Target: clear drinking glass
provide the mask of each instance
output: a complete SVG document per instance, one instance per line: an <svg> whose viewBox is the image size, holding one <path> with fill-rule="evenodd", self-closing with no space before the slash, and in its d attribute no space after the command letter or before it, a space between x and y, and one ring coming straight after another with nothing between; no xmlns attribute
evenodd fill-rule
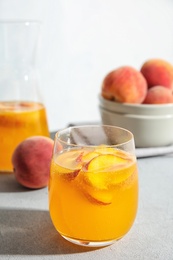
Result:
<svg viewBox="0 0 173 260"><path fill-rule="evenodd" d="M132 133L125 129L113 126L107 126L101 125L99 126L83 126L71 127L57 132L55 136L54 147L50 171L49 194L49 208L52 221L55 227L62 237L73 243L86 246L106 246L123 237L130 229L135 219L138 203L138 175L134 141Z"/></svg>
<svg viewBox="0 0 173 260"><path fill-rule="evenodd" d="M39 87L39 83L38 74L36 68L37 49L40 30L40 22L34 21L1 21L0 24L0 97L0 172L8 172L12 171L11 157L15 148L21 141L30 136L35 135L40 135L49 136L48 126L45 106L44 106Z"/></svg>

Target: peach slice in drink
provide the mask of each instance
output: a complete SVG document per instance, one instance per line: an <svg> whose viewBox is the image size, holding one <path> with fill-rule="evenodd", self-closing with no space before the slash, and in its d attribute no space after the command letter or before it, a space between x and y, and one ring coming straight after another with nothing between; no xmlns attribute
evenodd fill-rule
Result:
<svg viewBox="0 0 173 260"><path fill-rule="evenodd" d="M89 152L82 156L84 157L82 159L83 163L87 163L91 160L99 155L100 154L96 151L94 150Z"/></svg>
<svg viewBox="0 0 173 260"><path fill-rule="evenodd" d="M59 154L60 151L61 153L62 148L61 144L59 145L58 143L57 147L53 148L56 150L57 154L54 155L54 159L51 163L55 165L52 167L57 169L56 170L63 178L71 180L75 178L78 174L86 160L88 160L87 156L85 159L85 157L86 155L90 153L91 152L83 149L77 150L73 150ZM56 166L57 164L57 168Z"/></svg>
<svg viewBox="0 0 173 260"><path fill-rule="evenodd" d="M86 187L85 185L85 188L83 192L84 192L86 197L93 203L100 205L108 205L112 203L112 195L111 191L110 191L106 189L98 189L92 186L87 185Z"/></svg>
<svg viewBox="0 0 173 260"><path fill-rule="evenodd" d="M101 145L99 146L98 146L85 154L82 159L84 161L82 162L87 162L88 160L88 162L95 157L99 155L108 154L112 154L117 155L117 150L118 152L118 156L119 154L119 150L109 147L105 145Z"/></svg>
<svg viewBox="0 0 173 260"><path fill-rule="evenodd" d="M77 176L80 171L82 167L82 162L81 158L83 154L83 151L79 150L72 150L67 153L62 153L61 156L58 156L57 159L55 155L54 161L58 163L57 168L58 166L57 170L62 177L68 180L72 180ZM56 168L55 164L54 167L55 168ZM56 170L55 171L56 173Z"/></svg>
<svg viewBox="0 0 173 260"><path fill-rule="evenodd" d="M86 181L96 188L103 189L108 188L110 182L112 182L112 177L110 180L110 172L113 171L114 171L114 175L116 175L115 170L116 172L116 167L124 165L126 162L127 161L122 158L112 154L101 154L91 160L85 167L87 171L87 175Z"/></svg>
<svg viewBox="0 0 173 260"><path fill-rule="evenodd" d="M99 145L101 146L98 146L95 150L96 153L100 154L104 155L102 154L109 155L107 154L112 154L125 159L128 160L130 155L127 153L119 149L118 149L104 145Z"/></svg>
<svg viewBox="0 0 173 260"><path fill-rule="evenodd" d="M99 145L96 149L95 147L95 152L97 152L99 154L116 154L116 152L117 150L111 147L104 145Z"/></svg>
<svg viewBox="0 0 173 260"><path fill-rule="evenodd" d="M97 172L104 171L108 169L114 165L121 164L125 162L126 161L122 158L113 154L101 154L91 160L88 164L87 166L87 170L90 172L96 171Z"/></svg>
<svg viewBox="0 0 173 260"><path fill-rule="evenodd" d="M114 154L101 154L97 156L92 159L85 165L84 180L86 188L87 193L94 199L98 202L102 203L103 204L110 204L112 200L111 191L111 187L123 181L131 175L132 171L130 170L124 170L125 168L129 166L129 162L131 162L129 159L122 158L122 156L118 156L118 152L114 151Z"/></svg>

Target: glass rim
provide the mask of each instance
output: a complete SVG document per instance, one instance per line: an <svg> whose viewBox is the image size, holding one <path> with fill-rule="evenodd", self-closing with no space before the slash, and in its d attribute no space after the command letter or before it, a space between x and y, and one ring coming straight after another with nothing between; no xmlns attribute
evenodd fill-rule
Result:
<svg viewBox="0 0 173 260"><path fill-rule="evenodd" d="M109 125L98 125L94 124L89 125L85 124L87 125L76 125L63 128L59 130L55 133L55 136L54 141L59 140L62 142L60 143L66 144L70 146L77 147L81 146L84 147L95 147L99 145L82 144L84 145L79 144L69 143L67 141L63 141L59 136L60 133L65 133L65 131L70 131L70 129L87 128L110 128L115 129L115 128L123 131L129 134L129 139L123 142L116 144L103 144L104 146L109 147L116 147L126 145L130 142L134 140L134 136L132 132L125 128L117 126Z"/></svg>

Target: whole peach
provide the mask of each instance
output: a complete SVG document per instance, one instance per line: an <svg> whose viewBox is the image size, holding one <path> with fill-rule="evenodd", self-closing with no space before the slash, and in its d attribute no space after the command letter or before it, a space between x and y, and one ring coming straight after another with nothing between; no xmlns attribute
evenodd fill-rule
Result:
<svg viewBox="0 0 173 260"><path fill-rule="evenodd" d="M141 73L132 67L128 66L124 66L116 69L111 72L105 77L103 81L101 93L103 97L110 100L114 100L118 102L127 103L142 103L145 98L147 91L147 83L145 79Z"/></svg>
<svg viewBox="0 0 173 260"><path fill-rule="evenodd" d="M143 103L146 104L160 104L173 103L173 98L171 90L163 86L156 86L149 88L149 89L147 93L146 97Z"/></svg>
<svg viewBox="0 0 173 260"><path fill-rule="evenodd" d="M170 89L173 89L173 65L168 62L164 60L160 59L150 59L143 64L140 71L146 79L149 89L150 87L159 85L164 86Z"/></svg>
<svg viewBox="0 0 173 260"><path fill-rule="evenodd" d="M12 157L12 162L14 169L14 174L18 182L25 187L35 189L42 188L48 185L49 175L50 169L50 165L53 149L53 141L51 138L42 136L33 136L26 139L19 144L14 151Z"/></svg>

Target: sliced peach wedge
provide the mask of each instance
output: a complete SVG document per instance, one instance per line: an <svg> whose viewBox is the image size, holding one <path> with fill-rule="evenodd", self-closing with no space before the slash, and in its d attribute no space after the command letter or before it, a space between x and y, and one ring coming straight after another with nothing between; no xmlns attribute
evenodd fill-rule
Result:
<svg viewBox="0 0 173 260"><path fill-rule="evenodd" d="M94 150L90 152L89 152L84 155L83 156L82 160L84 164L89 162L90 161L94 158L98 156L100 154L96 151Z"/></svg>
<svg viewBox="0 0 173 260"><path fill-rule="evenodd" d="M101 203L102 204L110 204L112 200L112 195L111 191L112 191L111 187L112 187L123 181L130 176L132 172L130 169L130 164L132 164L132 160L122 152L117 151L113 149L111 154L100 154L92 159L87 163L83 169L84 171L83 176L84 174L84 181L86 186L86 190L89 196L93 198L96 201Z"/></svg>
<svg viewBox="0 0 173 260"><path fill-rule="evenodd" d="M55 178L56 180L57 172L59 176L60 174L60 178L61 177L65 180L70 181L74 179L75 179L75 177L79 174L80 170L81 169L75 168L77 169L68 169L59 165L58 166L56 162L52 160L51 165L51 178Z"/></svg>
<svg viewBox="0 0 173 260"><path fill-rule="evenodd" d="M93 152L93 149L88 149L84 148L73 150L66 151L59 154L60 151L61 153L62 147L57 147L55 148L58 153L54 155L54 168L56 168L56 172L57 172L63 177L67 179L74 179L78 174L84 165L89 161L96 156L98 156L98 153Z"/></svg>
<svg viewBox="0 0 173 260"><path fill-rule="evenodd" d="M91 160L85 167L87 172L85 180L93 186L100 189L107 189L109 185L110 182L112 182L112 179L110 179L110 172L114 171L114 175L115 174L116 168L114 169L113 167L121 166L125 164L126 162L126 160L122 158L112 154L101 154Z"/></svg>
<svg viewBox="0 0 173 260"><path fill-rule="evenodd" d="M121 164L125 162L126 161L122 158L114 154L101 154L91 160L86 167L89 172L91 171L91 172L95 171L98 172L103 171L108 169L114 165Z"/></svg>
<svg viewBox="0 0 173 260"><path fill-rule="evenodd" d="M121 156L121 152L119 157L117 152L117 155L113 154L103 154L96 157L88 163L87 168L88 174L87 172L88 180L93 186L103 188L108 188L123 181L128 178L131 173L132 172L128 170L132 167L129 166L132 165L133 160L129 157Z"/></svg>
<svg viewBox="0 0 173 260"><path fill-rule="evenodd" d="M91 186L87 185L89 186L86 186L84 191L85 195L92 203L100 205L108 205L112 203L112 195L111 191L110 191L106 189L96 189L95 187Z"/></svg>
<svg viewBox="0 0 173 260"><path fill-rule="evenodd" d="M56 170L55 171L59 173L62 177L68 180L72 180L77 176L81 169L83 164L82 159L84 152L83 150L70 150L72 151L65 152L61 154L54 157L54 168L56 168Z"/></svg>
<svg viewBox="0 0 173 260"><path fill-rule="evenodd" d="M115 149L112 147L111 147L104 145L99 145L99 146L95 148L95 152L96 152L100 154L116 154L117 153L117 149Z"/></svg>

